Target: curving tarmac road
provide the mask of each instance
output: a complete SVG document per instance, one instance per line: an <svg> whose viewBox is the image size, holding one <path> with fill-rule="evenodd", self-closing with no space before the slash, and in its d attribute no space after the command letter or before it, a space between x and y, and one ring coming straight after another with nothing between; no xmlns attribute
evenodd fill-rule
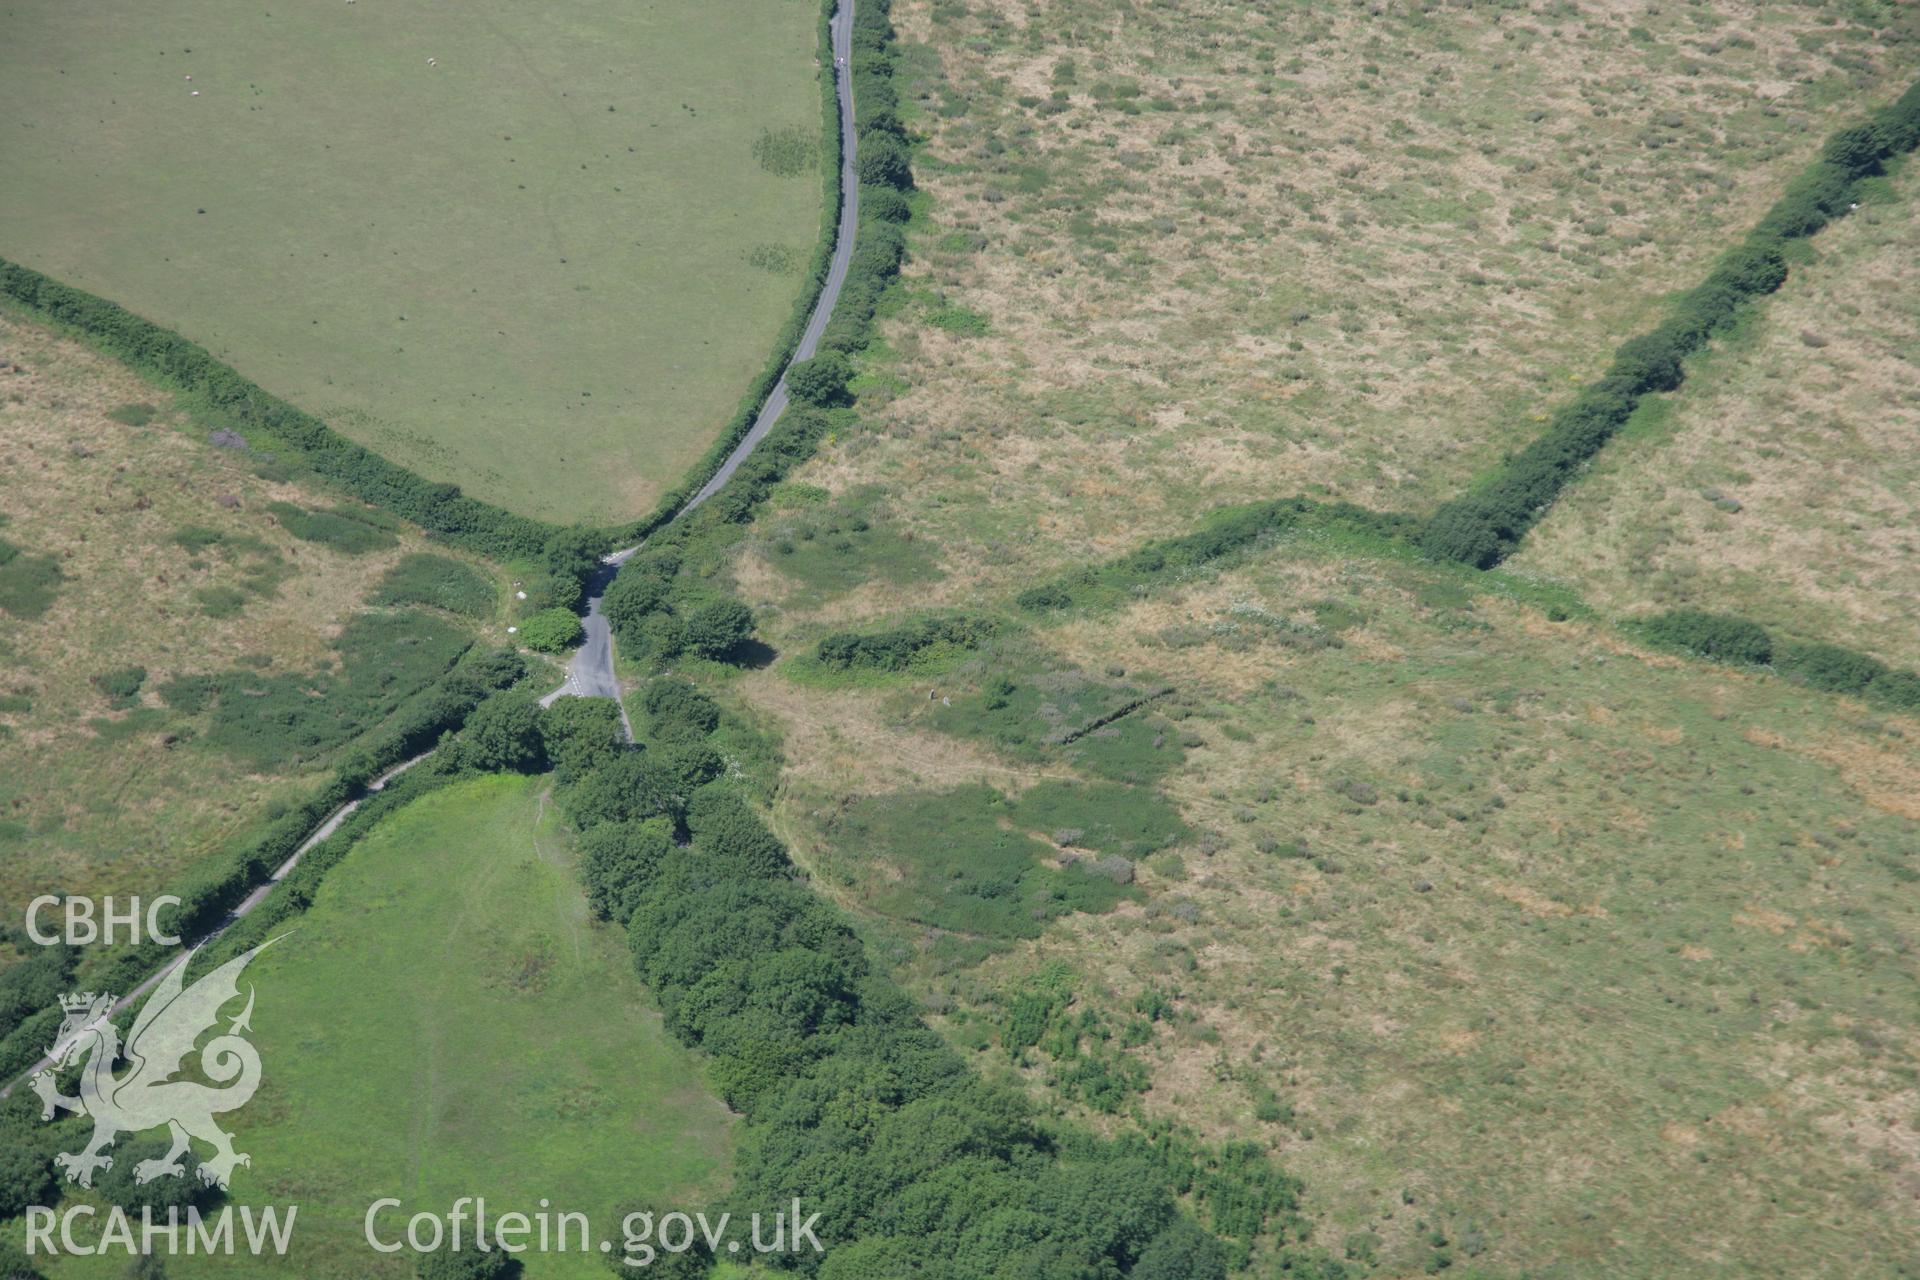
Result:
<svg viewBox="0 0 1920 1280"><path fill-rule="evenodd" d="M841 209L834 251L821 293L789 363L813 357L839 296L850 265L858 217L854 122L850 73L852 19L855 0L840 0L830 24L841 139ZM565 684L540 700L545 707L563 696L609 697L619 706L628 740L633 736L614 671L611 629L601 610L602 595L622 563L640 548L633 547L603 557L603 568L587 583L588 609L583 624L586 637L570 663ZM750 429L707 483L675 514L675 520L689 513L724 486L744 460L776 424L789 403L784 370ZM213 941L253 909L293 870L305 853L333 833L361 802L355 799L331 814L268 879L241 902L220 926L197 942L195 950ZM191 956L185 952L117 1001L112 1012L124 1010L151 989L170 970ZM19 1081L49 1067L59 1047L0 1089L0 1098L8 1097ZM405 762L369 784L368 792L378 791L392 778L422 760L430 751Z"/></svg>
<svg viewBox="0 0 1920 1280"><path fill-rule="evenodd" d="M856 140L850 71L852 18L855 0L841 0L831 22L831 41L834 53L841 147L841 209L834 252L822 290L789 363L813 358L849 271L858 221L858 184L855 166ZM767 398L752 427L706 484L689 500L676 517L687 514L724 486L740 465L772 428L787 407L789 400L784 373Z"/></svg>
<svg viewBox="0 0 1920 1280"><path fill-rule="evenodd" d="M813 357L830 319L850 267L858 221L858 183L856 173L856 141L850 72L852 20L855 0L841 0L830 23L841 145L841 209L834 250L824 284L789 364ZM603 558L604 569L587 584L587 611L583 620L584 640L570 662L565 683L540 701L545 707L564 696L609 697L619 702L620 689L614 670L611 628L601 610L601 598L620 565L640 548L634 546ZM784 370L749 430L707 482L688 501L673 518L683 517L721 489L777 422L790 403ZM634 736L622 703L622 717L629 740Z"/></svg>

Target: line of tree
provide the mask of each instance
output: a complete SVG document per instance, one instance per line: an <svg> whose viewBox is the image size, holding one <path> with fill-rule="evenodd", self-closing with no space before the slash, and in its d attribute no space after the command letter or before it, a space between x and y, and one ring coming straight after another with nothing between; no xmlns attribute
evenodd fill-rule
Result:
<svg viewBox="0 0 1920 1280"><path fill-rule="evenodd" d="M1778 639L1760 624L1743 617L1688 608L1668 611L1634 623L1631 627L1648 640L1660 646L1731 665L1767 667L1783 677L1815 689L1852 695L1893 709L1920 712L1920 672L1894 668L1868 654L1832 643Z"/></svg>
<svg viewBox="0 0 1920 1280"><path fill-rule="evenodd" d="M555 529L462 494L456 485L432 482L339 435L315 417L273 396L196 344L107 300L53 280L32 269L0 259L0 291L61 328L85 336L94 346L163 384L195 395L219 425L266 438L295 453L323 478L365 501L393 512L451 543L499 560L537 554Z"/></svg>
<svg viewBox="0 0 1920 1280"><path fill-rule="evenodd" d="M1684 379L1684 360L1733 323L1751 301L1777 289L1787 277L1785 251L1791 241L1812 235L1854 205L1864 180L1880 172L1888 160L1920 146L1920 87L1919 83L1867 122L1842 129L1826 141L1819 159L1802 172L1741 243L1720 257L1704 283L1678 297L1660 326L1621 345L1608 372L1555 414L1545 432L1464 495L1440 506L1417 534L1420 547L1434 556L1488 569L1509 555L1562 490L1627 421L1645 395L1677 388Z"/></svg>
<svg viewBox="0 0 1920 1280"><path fill-rule="evenodd" d="M636 968L675 1036L705 1053L715 1089L744 1119L729 1207L741 1215L798 1197L821 1216L824 1259L802 1255L785 1263L828 1280L989 1280L994 1277L1223 1279L1257 1237L1276 1235L1301 1274L1343 1275L1338 1262L1300 1246L1299 1184L1251 1152L1213 1153L1161 1134L1116 1144L1048 1130L1014 1089L984 1082L921 1020L915 1004L868 961L861 941L835 911L810 891L738 781L722 776L711 742L723 713L705 693L683 681L664 677L643 695L642 745L624 743L615 706L599 700L562 700L542 720L543 752L554 766L560 808L579 834L581 877L596 917L626 929ZM1237 1237L1224 1241L1201 1228L1175 1201L1176 1188L1232 1222Z"/></svg>

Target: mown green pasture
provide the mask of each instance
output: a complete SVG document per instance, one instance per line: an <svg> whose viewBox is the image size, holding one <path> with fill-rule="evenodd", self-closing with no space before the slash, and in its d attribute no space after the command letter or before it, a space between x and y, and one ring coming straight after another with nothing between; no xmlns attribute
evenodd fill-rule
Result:
<svg viewBox="0 0 1920 1280"><path fill-rule="evenodd" d="M705 1091L691 1056L666 1035L633 974L622 935L591 923L571 868L572 850L539 780L499 776L465 782L423 798L379 826L331 872L314 907L248 969L258 996L253 1021L265 1079L253 1102L227 1119L253 1165L236 1172L232 1203L300 1205L287 1271L314 1280L413 1275L414 1255L378 1255L364 1243L362 1219L375 1198L399 1197L408 1208L380 1222L404 1232L406 1214L427 1209L443 1216L459 1195L486 1196L490 1214L538 1210L540 1200L588 1215L596 1232L618 1232L618 1209L635 1202L702 1209L719 1198L730 1139L726 1109ZM529 1275L562 1277L605 1275L600 1255L527 1255ZM258 1275L257 1259L169 1258L170 1277ZM49 1276L120 1275L123 1259L62 1260Z"/></svg>
<svg viewBox="0 0 1920 1280"><path fill-rule="evenodd" d="M636 6L600 0L531 6L487 0L451 7L410 3L242 4L229 0L72 5L26 0L0 14L0 254L117 301L204 344L253 379L398 462L529 515L606 522L642 514L712 443L789 316L819 230L817 8L810 0L724 0L698 5Z"/></svg>

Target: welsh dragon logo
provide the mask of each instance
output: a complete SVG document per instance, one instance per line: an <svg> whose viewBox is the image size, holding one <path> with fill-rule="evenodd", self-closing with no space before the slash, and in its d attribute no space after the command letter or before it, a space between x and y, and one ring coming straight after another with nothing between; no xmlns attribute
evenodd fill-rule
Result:
<svg viewBox="0 0 1920 1280"><path fill-rule="evenodd" d="M186 988L183 977L197 950L169 969L139 1012L123 1047L111 1019L116 1004L112 994L81 993L60 998L66 1016L48 1060L53 1065L32 1077L32 1086L43 1102L42 1120L51 1120L60 1108L93 1118L96 1127L84 1150L57 1154L54 1161L70 1181L90 1188L95 1170L112 1168L112 1157L104 1153L121 1134L168 1126L172 1146L162 1159L140 1161L133 1170L136 1184L185 1173L182 1159L195 1139L212 1146L216 1154L200 1163L197 1173L204 1182L225 1188L236 1165L250 1165L250 1157L234 1150L231 1135L220 1129L214 1117L246 1105L257 1089L262 1075L258 1051L238 1033L249 1030L254 998L249 986L245 1009L198 1051L198 1074L214 1084L176 1078L203 1033L216 1025L222 1008L237 996L241 971L271 940L227 962ZM59 1093L53 1071L82 1062L78 1098ZM116 1076L115 1063L123 1058L131 1069Z"/></svg>

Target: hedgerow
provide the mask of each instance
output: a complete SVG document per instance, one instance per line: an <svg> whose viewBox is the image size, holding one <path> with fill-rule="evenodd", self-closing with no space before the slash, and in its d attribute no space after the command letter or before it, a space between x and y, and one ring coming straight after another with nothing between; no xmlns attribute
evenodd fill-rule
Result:
<svg viewBox="0 0 1920 1280"><path fill-rule="evenodd" d="M862 943L835 910L802 886L781 842L764 825L735 781L713 781L695 789L677 814L663 804L644 763L713 722L710 702L682 682L662 680L645 695L650 726L667 734L638 747L599 740L598 764L559 790L559 806L581 835L581 873L597 915L625 925L637 972L653 993L671 1033L705 1053L714 1087L744 1117L730 1208L788 1202L796 1194L820 1214L825 1257L797 1256L791 1265L829 1280L1045 1274L1221 1280L1257 1237L1304 1235L1296 1183L1256 1156L1215 1151L1164 1131L1118 1144L1047 1130L1015 1089L974 1079L959 1056L922 1024L914 1004L868 961ZM579 753L578 739L606 736L572 720L549 723L548 750L558 758ZM1223 1244L1182 1215L1174 1194L1187 1194L1238 1238ZM665 838L674 823L684 832L684 844Z"/></svg>
<svg viewBox="0 0 1920 1280"><path fill-rule="evenodd" d="M1373 512L1348 503L1322 503L1304 496L1222 509L1210 513L1193 533L1152 540L1114 561L1084 567L1020 593L1014 601L1019 608L1035 613L1118 601L1157 581L1169 581L1259 545L1263 540L1291 530L1309 528L1364 537L1387 538L1404 535L1415 527L1415 520L1402 514Z"/></svg>
<svg viewBox="0 0 1920 1280"><path fill-rule="evenodd" d="M1632 629L1655 644L1727 663L1771 668L1782 677L1818 690L1852 695L1894 709L1920 712L1920 673L1894 668L1867 654L1834 644L1775 639L1761 624L1736 616L1681 608L1632 623Z"/></svg>
<svg viewBox="0 0 1920 1280"><path fill-rule="evenodd" d="M1677 388L1684 378L1683 361L1730 325L1753 300L1779 288L1787 274L1784 253L1791 241L1814 234L1853 205L1863 180L1879 172L1887 161L1920 145L1920 84L1865 123L1841 130L1828 140L1819 159L1800 175L1740 244L1720 257L1704 283L1677 297L1660 326L1621 345L1608 372L1555 414L1546 431L1464 495L1440 506L1417 534L1418 544L1431 555L1485 569L1509 555L1563 488L1627 421L1645 395Z"/></svg>
<svg viewBox="0 0 1920 1280"><path fill-rule="evenodd" d="M449 541L499 560L538 552L552 528L465 495L455 485L431 482L334 432L317 418L267 393L195 343L134 314L119 305L58 282L21 265L0 259L0 291L60 328L86 336L94 346L163 384L193 394L215 424L263 435L292 452L326 480Z"/></svg>
<svg viewBox="0 0 1920 1280"><path fill-rule="evenodd" d="M830 27L836 0L823 0L816 36L821 57L821 174L823 185L823 230L789 320L774 343L769 360L745 392L735 414L681 484L663 496L651 514L616 531L612 545L628 546L653 536L680 516L686 504L718 471L752 427L797 350L824 284L845 216L840 177L841 164L840 111L833 70L834 58ZM870 4L885 9L877 0L870 0L855 12L855 38L858 42L861 20Z"/></svg>
<svg viewBox="0 0 1920 1280"><path fill-rule="evenodd" d="M721 489L691 513L680 510L697 483L713 473L747 431L794 349L818 290L810 290L770 369L745 402L742 412L680 494L670 496L672 523L657 518L629 531L635 536L651 535L647 549L624 564L603 598L603 607L624 654L667 663L691 648L718 657L728 652L710 625L722 594L704 576L682 572L685 549L699 549L705 561L735 541L775 483L808 457L835 419L825 409L845 402L848 367L843 354L865 347L880 298L898 272L906 245L897 223L911 213L899 189L912 183L910 173L895 173L892 186L860 185L851 210L840 207L838 106L830 80L826 84L830 205L838 219L854 216L855 247L841 292L821 339L819 356L794 366L788 386L796 401ZM852 81L858 152L867 149L869 136L898 147L901 137L893 88L894 38L885 3L863 3L854 12ZM827 237L815 266L822 282L833 244ZM831 0L824 7L822 40L833 8Z"/></svg>
<svg viewBox="0 0 1920 1280"><path fill-rule="evenodd" d="M112 303L0 257L0 291L62 330L73 333L160 383L193 395L208 425L266 437L292 454L324 480L463 548L496 560L539 559L555 536L569 532L464 495L456 485L426 479L345 438L316 418L264 391L198 345ZM835 0L824 0L820 16L823 226L805 283L760 375L748 386L734 415L680 484L663 495L649 515L613 529L577 531L593 543L594 555L643 540L673 520L745 437L797 348L826 278L842 217L839 117L829 25ZM897 270L900 250L888 243L859 243L860 249L823 345L831 351L862 346L883 279ZM875 104L898 105L890 85L892 32L882 0L871 0L855 14L855 44L866 51L853 74ZM37 578L18 594L16 614L38 616L59 578L51 560L33 556L13 576ZM900 212L882 210L886 217L899 220Z"/></svg>
<svg viewBox="0 0 1920 1280"><path fill-rule="evenodd" d="M287 502L270 502L265 509L286 531L296 538L325 545L343 554L356 555L397 546L399 525L392 516L374 509L339 507L323 510L309 510Z"/></svg>
<svg viewBox="0 0 1920 1280"><path fill-rule="evenodd" d="M585 631L579 617L569 609L555 607L544 609L526 618L520 626L519 637L527 647L542 653L555 654L563 652L579 644Z"/></svg>

